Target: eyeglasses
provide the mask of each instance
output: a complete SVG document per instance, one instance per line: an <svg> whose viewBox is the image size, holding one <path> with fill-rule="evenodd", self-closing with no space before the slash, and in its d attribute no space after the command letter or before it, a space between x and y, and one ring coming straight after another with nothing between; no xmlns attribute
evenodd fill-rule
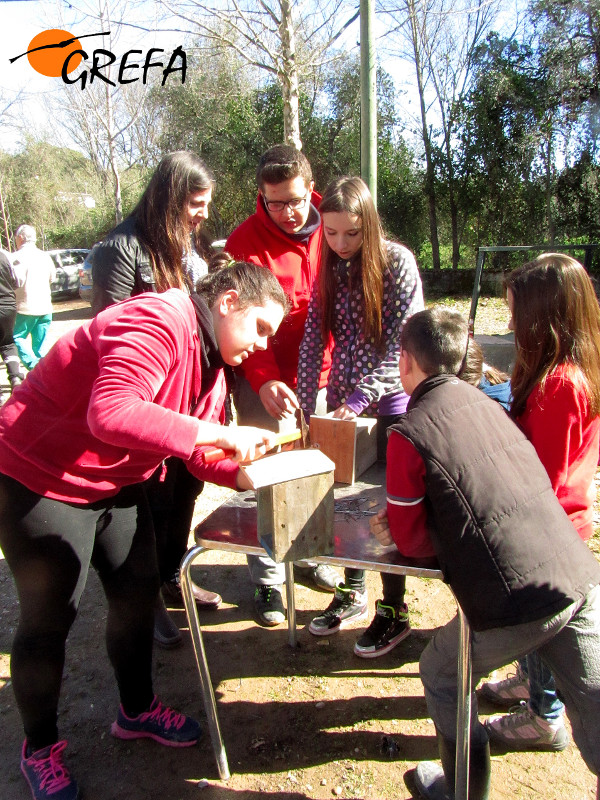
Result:
<svg viewBox="0 0 600 800"><path fill-rule="evenodd" d="M287 201L269 201L263 196L266 208L270 211L275 212L282 212L288 205L291 210L299 210L304 208L308 200L307 195L303 198L294 198Z"/></svg>

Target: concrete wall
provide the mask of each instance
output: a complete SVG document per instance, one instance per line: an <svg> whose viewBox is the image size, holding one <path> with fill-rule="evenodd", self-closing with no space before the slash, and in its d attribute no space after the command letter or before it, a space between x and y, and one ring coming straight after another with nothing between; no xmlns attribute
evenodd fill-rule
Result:
<svg viewBox="0 0 600 800"><path fill-rule="evenodd" d="M475 269L463 269L457 270L445 269L443 270L421 270L420 272L426 297L433 297L443 295L455 295L468 296L472 295L475 278ZM503 273L484 270L482 274L481 285L481 294L488 296L502 296Z"/></svg>

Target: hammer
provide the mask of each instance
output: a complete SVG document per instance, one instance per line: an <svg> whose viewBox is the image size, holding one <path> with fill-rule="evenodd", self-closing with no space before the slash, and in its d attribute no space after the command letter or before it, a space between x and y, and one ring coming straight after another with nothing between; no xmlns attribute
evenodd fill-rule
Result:
<svg viewBox="0 0 600 800"><path fill-rule="evenodd" d="M298 426L296 430L292 432L278 434L275 439L275 443L273 449L278 446L296 441L300 441L300 446L303 450L309 446L309 428L305 421L304 414L301 408L297 408L295 412L296 421ZM233 457L236 451L230 450L224 450L220 448L213 448L208 450L204 451L204 459L206 464L214 463L227 458Z"/></svg>

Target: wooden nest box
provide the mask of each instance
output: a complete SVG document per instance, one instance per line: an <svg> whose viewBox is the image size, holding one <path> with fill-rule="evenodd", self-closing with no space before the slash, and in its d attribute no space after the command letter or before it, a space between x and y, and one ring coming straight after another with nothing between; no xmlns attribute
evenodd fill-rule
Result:
<svg viewBox="0 0 600 800"><path fill-rule="evenodd" d="M312 446L316 446L335 463L335 481L352 485L364 471L368 469L377 459L377 448L376 419L359 417L347 420L335 419L329 414L324 416L314 415L310 416L310 441Z"/></svg>
<svg viewBox="0 0 600 800"><path fill-rule="evenodd" d="M259 541L276 562L300 560L333 553L334 493L334 463L318 449L288 451L265 457L240 468L245 472L257 494L257 532Z"/></svg>

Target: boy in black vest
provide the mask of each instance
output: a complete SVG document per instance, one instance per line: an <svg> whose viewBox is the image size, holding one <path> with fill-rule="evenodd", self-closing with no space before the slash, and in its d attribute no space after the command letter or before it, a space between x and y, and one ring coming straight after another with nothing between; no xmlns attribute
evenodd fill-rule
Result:
<svg viewBox="0 0 600 800"><path fill-rule="evenodd" d="M574 739L590 770L598 776L600 764L600 565L578 535L559 503L533 447L499 405L477 389L457 379L466 349L467 323L460 315L436 307L413 315L403 328L400 372L404 389L411 397L406 414L389 435L387 459L387 508L372 519L372 531L383 544L395 543L404 556L421 557L435 555L472 628L473 687L486 674L536 649L551 669L571 720ZM420 657L420 672L430 715L435 722L442 767L430 762L419 763L414 780L425 798L453 798L456 744L458 622L456 618L438 632ZM487 732L478 719L476 695L472 696L469 800L484 800L489 797L490 760Z"/></svg>

